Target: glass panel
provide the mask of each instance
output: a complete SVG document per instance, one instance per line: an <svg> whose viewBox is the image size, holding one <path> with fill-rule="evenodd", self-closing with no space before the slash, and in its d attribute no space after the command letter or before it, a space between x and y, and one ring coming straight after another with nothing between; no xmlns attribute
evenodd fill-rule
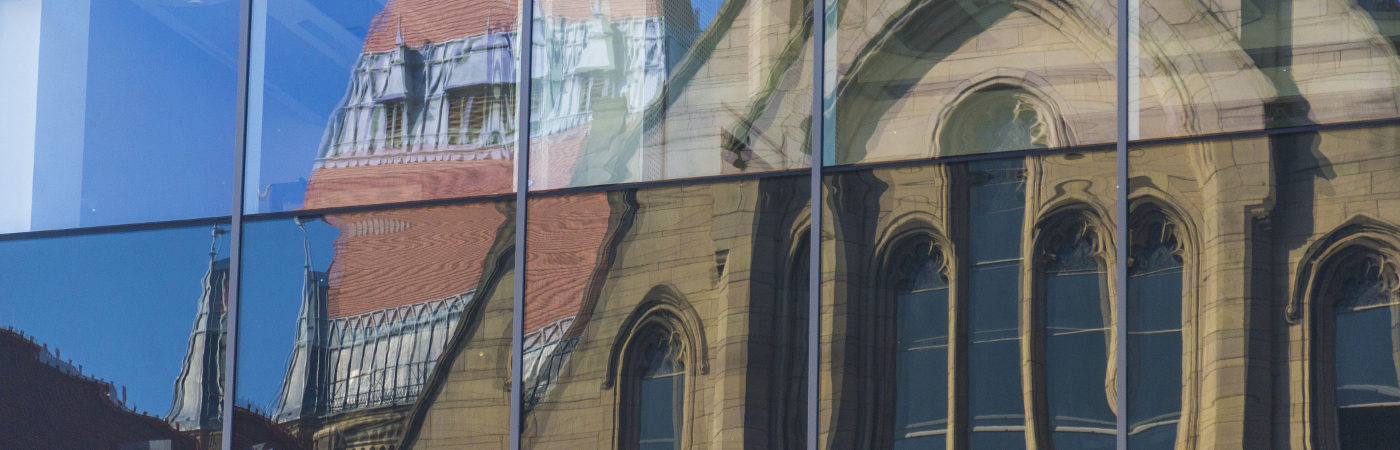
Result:
<svg viewBox="0 0 1400 450"><path fill-rule="evenodd" d="M438 199L506 193L513 191L516 113L515 94L519 23L517 2L503 0L482 2L415 0L307 0L294 2L261 0L254 1L245 202L243 211L252 213Z"/></svg>
<svg viewBox="0 0 1400 450"><path fill-rule="evenodd" d="M1181 414L1183 361L1182 318L1183 261L1176 228L1154 207L1140 205L1133 212L1134 218L1130 222L1127 292L1128 342L1127 353L1129 446L1134 449L1175 449L1177 429Z"/></svg>
<svg viewBox="0 0 1400 450"><path fill-rule="evenodd" d="M928 243L906 245L901 251L907 252L894 269L896 277L894 281L898 335L895 347L895 397L894 448L942 448L945 444L948 413L948 282L944 273L944 264L941 252Z"/></svg>
<svg viewBox="0 0 1400 450"><path fill-rule="evenodd" d="M996 0L965 2L920 2L904 0L833 0L828 21L829 44L826 59L829 165L1111 143L1115 140L1116 73L1114 68L1116 16L1115 0L1080 0L1052 5Z"/></svg>
<svg viewBox="0 0 1400 450"><path fill-rule="evenodd" d="M1019 320L1021 261L1021 240L1025 207L1025 164L1020 158L969 163L966 167L970 183L967 196L968 245L970 254L968 278L969 341L968 358L968 404L972 434L980 434L979 427L1024 427L1024 413Z"/></svg>
<svg viewBox="0 0 1400 450"><path fill-rule="evenodd" d="M1097 253L1102 247L1094 230L1088 229L1085 224L1061 224L1062 228L1047 236L1044 273L1045 342L1047 410L1052 441L1057 448L1095 449L1116 448L1116 419L1114 398L1108 390L1109 325L1111 320L1105 265Z"/></svg>
<svg viewBox="0 0 1400 450"><path fill-rule="evenodd" d="M0 326L0 441L13 448L216 448L221 445L225 322L229 268L229 224L101 234L0 241ZM251 412L237 407L234 420L245 420ZM236 449L249 445L235 439Z"/></svg>
<svg viewBox="0 0 1400 450"><path fill-rule="evenodd" d="M7 59L0 67L0 136L5 138L5 151L0 152L0 233L223 216L229 215L235 150L234 142L239 44L239 3L225 1L183 2L164 0L11 0L0 6L0 52Z"/></svg>
<svg viewBox="0 0 1400 450"><path fill-rule="evenodd" d="M525 293L522 442L523 448L631 448L634 439L659 439L657 446L686 448L731 445L744 448L783 449L805 447L807 295L806 211L809 185L807 177L779 177L759 179L531 197L527 230L527 288ZM653 328L673 333L678 370L674 420L668 425L679 431L673 444L655 429L665 429L661 381L648 380L632 363L645 346L635 343Z"/></svg>
<svg viewBox="0 0 1400 450"><path fill-rule="evenodd" d="M636 447L643 449L675 449L679 447L685 390L684 376L683 345L679 340L672 342L676 335L667 331L663 334L656 333L637 342L640 352L633 355L631 363L638 367L622 369L638 372L636 398L633 405L636 409L628 414L636 414L638 419Z"/></svg>
<svg viewBox="0 0 1400 450"><path fill-rule="evenodd" d="M1149 139L1393 118L1400 116L1400 67L1396 49L1400 49L1400 4L1392 0L1309 0L1303 1L1257 0L1186 2L1171 0L1132 0L1129 63L1131 67L1129 117L1132 122L1131 139Z"/></svg>
<svg viewBox="0 0 1400 450"><path fill-rule="evenodd" d="M1029 278L1029 267L1022 262L1035 225L1068 204L1096 211L1112 211L1115 179L1114 153L1102 152L1059 152L1037 156L990 159L982 155L967 163L913 165L842 171L826 176L824 202L829 218L824 235L821 372L823 386L819 421L832 424L818 435L823 448L1025 448L1029 420L1026 392L1045 393L1045 386L1028 387L1022 379L1030 362L1022 347L1030 327L1022 318L1030 299L1021 283ZM1066 368L1070 374L1055 379L1074 380L1066 396L1077 407L1061 412L1079 420L1071 425L1091 434L1107 429L1110 444L1115 425L1105 389L1107 366L1107 308L1102 268L1096 267L1085 276L1077 272L1063 272L1052 289L1074 308L1051 310L1053 326L1070 331L1064 339L1090 339L1052 343L1051 357L1034 365ZM905 255L928 255L932 248L939 248L944 260L909 267ZM891 280L924 280L904 286L908 293L890 292Z"/></svg>
<svg viewBox="0 0 1400 450"><path fill-rule="evenodd" d="M1363 448L1381 442L1392 442L1400 437L1391 421L1400 418L1400 380L1397 376L1396 340L1400 338L1400 296L1396 296L1397 275L1393 261L1387 261L1377 254L1363 254L1335 266L1335 277L1328 289L1329 296L1335 299L1335 386L1339 441L1348 448Z"/></svg>
<svg viewBox="0 0 1400 450"><path fill-rule="evenodd" d="M1312 131L1131 146L1129 153L1133 260L1142 260L1143 269L1129 265L1129 417L1134 448L1169 448L1173 443L1250 448L1284 445L1297 448L1337 448L1339 435L1363 436L1373 420L1391 420L1384 409L1335 408L1330 400L1366 402L1385 407L1399 398L1384 393L1396 388L1389 311L1348 313L1332 319L1335 296L1322 287L1336 264L1358 251L1393 248L1400 212L1400 125L1337 127ZM1161 236L1159 229L1143 226L1141 212L1155 209L1171 220L1174 243L1150 243ZM1241 415L1222 414L1222 404L1257 411ZM1393 440L1365 438L1373 445ZM1159 253L1151 248L1159 245L1171 250ZM1350 277L1359 271L1341 270Z"/></svg>
<svg viewBox="0 0 1400 450"><path fill-rule="evenodd" d="M257 436L271 448L354 448L377 446L507 447L509 435L509 386L514 230L514 210L512 202L482 202L420 208L339 213L251 222L244 229L238 401L260 415L261 421L237 422L238 435Z"/></svg>
<svg viewBox="0 0 1400 450"><path fill-rule="evenodd" d="M811 5L809 0L750 1L746 0L604 0L592 1L539 0L536 13L531 108L531 189L544 190L568 187L782 170L807 166L811 103Z"/></svg>

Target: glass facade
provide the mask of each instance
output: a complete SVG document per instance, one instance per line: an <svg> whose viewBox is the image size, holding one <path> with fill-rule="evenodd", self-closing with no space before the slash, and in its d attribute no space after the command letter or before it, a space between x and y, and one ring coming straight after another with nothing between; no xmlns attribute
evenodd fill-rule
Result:
<svg viewBox="0 0 1400 450"><path fill-rule="evenodd" d="M1145 0L774 0L0 0L0 315L0 448L253 449L529 448L1006 449L1387 448L1400 435L1400 167L1400 4L1393 0Z"/></svg>

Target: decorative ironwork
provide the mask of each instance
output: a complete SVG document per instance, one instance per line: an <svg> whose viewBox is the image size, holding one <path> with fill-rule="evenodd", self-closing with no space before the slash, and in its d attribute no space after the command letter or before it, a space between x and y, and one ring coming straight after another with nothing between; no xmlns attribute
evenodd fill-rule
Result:
<svg viewBox="0 0 1400 450"><path fill-rule="evenodd" d="M318 324L307 324L300 330L275 418L280 421L328 415L353 410L411 403L416 400L457 326L463 312L474 296L474 290L455 296L322 321ZM317 309L314 295L309 309L304 305L302 314L305 318ZM313 294L319 290L309 288L308 293Z"/></svg>

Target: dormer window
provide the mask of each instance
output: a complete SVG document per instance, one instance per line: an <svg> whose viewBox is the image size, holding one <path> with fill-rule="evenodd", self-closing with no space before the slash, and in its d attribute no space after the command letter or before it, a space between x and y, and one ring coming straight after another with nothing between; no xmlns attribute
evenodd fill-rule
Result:
<svg viewBox="0 0 1400 450"><path fill-rule="evenodd" d="M404 146L405 142L405 131L407 119L407 109L403 100L395 100L384 103L385 119L385 148L400 148Z"/></svg>

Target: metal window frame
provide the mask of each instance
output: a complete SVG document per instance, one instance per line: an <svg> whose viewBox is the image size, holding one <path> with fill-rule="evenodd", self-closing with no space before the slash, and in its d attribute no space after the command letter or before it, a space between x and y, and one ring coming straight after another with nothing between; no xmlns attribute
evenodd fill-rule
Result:
<svg viewBox="0 0 1400 450"><path fill-rule="evenodd" d="M0 234L0 242L6 241L230 223L230 267L227 305L222 410L222 449L232 450L232 414L236 400L243 221L348 212L515 199L516 203L511 361L510 450L520 450L525 267L528 199L577 193L803 175L802 169L760 173L663 180L529 192L529 170L532 61L534 42L535 0L521 0L519 14L519 66L516 93L517 129L514 195L508 194L269 213L244 213L247 137L254 2L268 0L240 0L234 147L232 207L229 216L195 218ZM805 172L810 178L809 276L808 296L806 448L815 450L818 445L820 370L820 315L824 174L916 165L1109 149L1110 144L943 158L926 158L827 167L824 160L827 147L825 132L828 104L827 86L828 10L836 0L814 0L811 29L813 42L811 130L811 165ZM1118 0L1116 32L1116 138L1112 146L1116 153L1115 253L1115 318L1122 328L1126 323L1129 175L1128 147L1136 118L1130 116L1132 55L1130 29L1135 29L1134 0ZM1135 146L1263 136L1330 130L1400 125L1400 118L1382 119L1210 134L1133 140ZM1116 445L1119 450L1127 449L1127 333L1121 332L1114 338L1120 350L1114 357L1117 397Z"/></svg>

